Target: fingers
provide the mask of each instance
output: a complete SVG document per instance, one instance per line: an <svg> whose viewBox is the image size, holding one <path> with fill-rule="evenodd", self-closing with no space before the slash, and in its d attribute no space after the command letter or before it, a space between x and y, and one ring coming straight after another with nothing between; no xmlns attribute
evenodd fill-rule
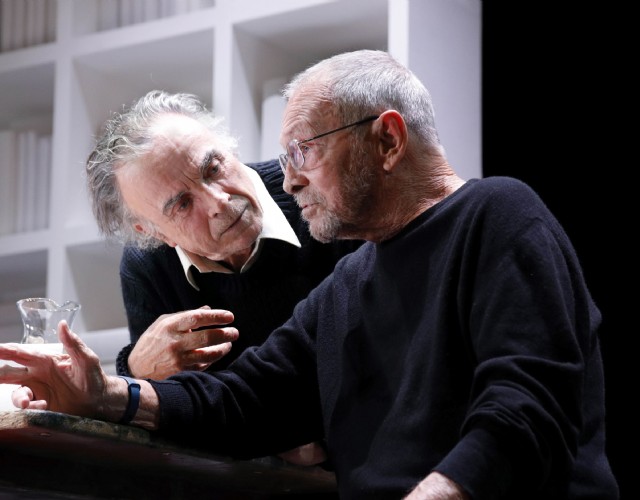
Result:
<svg viewBox="0 0 640 500"><path fill-rule="evenodd" d="M11 396L12 402L17 408L26 409L36 409L45 410L47 409L47 405L46 401L42 400L34 400L34 395L31 389L25 386L22 386L17 388L13 391Z"/></svg>
<svg viewBox="0 0 640 500"><path fill-rule="evenodd" d="M29 403L28 406L27 406L22 409L39 410L46 410L48 409L48 405L46 401L42 400L37 400Z"/></svg>
<svg viewBox="0 0 640 500"><path fill-rule="evenodd" d="M25 366L16 364L0 363L0 383L13 384L19 384L27 374L28 370ZM20 358L18 356L13 356L12 359Z"/></svg>
<svg viewBox="0 0 640 500"><path fill-rule="evenodd" d="M208 306L203 306L197 309L184 311L173 313L160 315L143 335L150 335L163 334L164 332L175 333L187 332L208 326L221 326L233 322L234 318L233 314L229 311L220 309L212 309Z"/></svg>
<svg viewBox="0 0 640 500"><path fill-rule="evenodd" d="M149 340L155 346L163 345L163 348L179 352L236 341L239 335L237 328L220 326L233 322L234 317L231 312L224 310L212 310L207 305L202 308L166 315L160 323L155 324L146 331L141 340ZM143 339L146 335L149 339Z"/></svg>
<svg viewBox="0 0 640 500"><path fill-rule="evenodd" d="M194 348L221 344L227 342L233 342L237 340L239 336L239 331L234 327L225 327L221 328L208 328L194 332L194 337L199 337L198 341L198 345L194 346Z"/></svg>
<svg viewBox="0 0 640 500"><path fill-rule="evenodd" d="M193 360L198 363L203 363L210 364L218 360L229 353L232 348L232 342L227 342L211 346L192 350L190 355Z"/></svg>
<svg viewBox="0 0 640 500"><path fill-rule="evenodd" d="M179 339L174 339L172 346L175 353L186 352L198 349L212 347L214 348L223 344L236 341L239 337L239 331L234 327L224 327L222 328L208 328L187 333L182 333Z"/></svg>
<svg viewBox="0 0 640 500"><path fill-rule="evenodd" d="M232 342L227 342L217 345L195 349L185 353L183 360L183 370L193 370L202 371L206 370L209 366L225 356L232 350Z"/></svg>
<svg viewBox="0 0 640 500"><path fill-rule="evenodd" d="M184 369L194 369L201 370L206 369L209 365L227 355L231 351L233 341L237 340L239 333L237 329L233 327L227 327L223 328L207 329L191 333L183 337L180 366Z"/></svg>
<svg viewBox="0 0 640 500"><path fill-rule="evenodd" d="M184 332L207 326L214 326L225 325L233 322L234 318L233 314L229 311L218 309L209 309L208 306L199 309L177 313L172 319L176 321L177 329Z"/></svg>

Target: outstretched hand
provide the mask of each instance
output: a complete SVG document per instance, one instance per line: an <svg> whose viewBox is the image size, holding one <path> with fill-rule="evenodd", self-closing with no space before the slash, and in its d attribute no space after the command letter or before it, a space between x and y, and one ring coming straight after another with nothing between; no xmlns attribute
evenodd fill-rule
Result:
<svg viewBox="0 0 640 500"><path fill-rule="evenodd" d="M66 321L61 321L58 327L58 335L67 353L61 354L49 354L26 349L17 343L0 344L0 360L10 360L22 366L6 365L0 368L0 383L17 384L21 386L12 393L13 404L19 408L47 410L87 417L94 417L101 409L109 378L103 370L98 357L76 334L71 331Z"/></svg>

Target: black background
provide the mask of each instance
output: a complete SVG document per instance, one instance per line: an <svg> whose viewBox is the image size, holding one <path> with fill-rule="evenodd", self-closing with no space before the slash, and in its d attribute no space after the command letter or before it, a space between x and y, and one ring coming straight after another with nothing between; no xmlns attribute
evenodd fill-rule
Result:
<svg viewBox="0 0 640 500"><path fill-rule="evenodd" d="M631 315L639 306L629 300L638 296L636 259L631 260L632 236L638 224L632 217L632 198L629 192L639 162L625 153L627 130L638 130L631 107L632 97L624 91L625 74L630 64L637 66L638 53L625 57L625 18L633 19L632 13L612 11L620 7L576 2L570 7L561 2L528 2L483 0L482 71L483 176L506 175L522 179L535 189L560 221L572 240L582 264L590 290L604 317L600 335L605 367L607 418L607 448L611 464L620 486L622 499L631 488L629 460L635 464L635 420L633 413L638 387L630 375L631 357L635 355L635 334L638 329Z"/></svg>

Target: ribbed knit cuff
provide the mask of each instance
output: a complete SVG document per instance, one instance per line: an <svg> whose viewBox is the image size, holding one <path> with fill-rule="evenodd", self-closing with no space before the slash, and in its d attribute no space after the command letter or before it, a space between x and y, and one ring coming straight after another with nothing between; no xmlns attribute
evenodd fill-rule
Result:
<svg viewBox="0 0 640 500"><path fill-rule="evenodd" d="M131 343L120 350L116 359L116 370L118 375L123 376L133 377L129 370L128 363L128 359L131 352L135 344Z"/></svg>

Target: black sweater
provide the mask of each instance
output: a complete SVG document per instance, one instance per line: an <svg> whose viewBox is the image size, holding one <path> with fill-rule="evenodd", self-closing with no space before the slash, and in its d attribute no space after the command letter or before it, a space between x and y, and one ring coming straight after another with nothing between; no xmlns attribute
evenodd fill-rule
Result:
<svg viewBox="0 0 640 500"><path fill-rule="evenodd" d="M250 165L261 177L269 193L285 215L301 243L301 249L280 240L266 240L257 260L247 272L227 274L213 272L201 274L193 267L194 277L200 289L196 290L188 282L175 249L165 245L156 249L144 251L132 246L125 247L120 266L121 285L132 343L121 350L117 363L118 375L128 375L128 356L134 344L142 334L160 315L207 306L233 311L235 318L233 325L241 332L230 353L209 368L214 371L224 368L247 347L261 344L272 331L290 317L296 303L302 299L326 276L332 271L338 259L358 247L361 242L351 241L322 244L312 238L293 198L282 189L283 175L277 160Z"/></svg>
<svg viewBox="0 0 640 500"><path fill-rule="evenodd" d="M502 177L472 181L410 223L400 234L380 244L366 243L336 264L335 271L295 307L293 316L260 347L247 349L227 370L212 374L185 371L164 381L151 381L160 399L160 432L180 440L239 456L261 456L325 437L342 499L400 499L434 469L460 483L476 499L618 499L618 489L605 455L604 388L598 333L601 317L583 279L579 261L564 231L531 189L515 180Z"/></svg>

